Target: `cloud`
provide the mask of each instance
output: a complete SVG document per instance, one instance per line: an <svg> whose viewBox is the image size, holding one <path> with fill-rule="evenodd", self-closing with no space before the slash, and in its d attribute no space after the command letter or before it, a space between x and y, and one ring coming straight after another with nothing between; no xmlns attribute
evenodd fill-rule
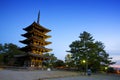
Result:
<svg viewBox="0 0 120 80"><path fill-rule="evenodd" d="M114 59L111 60L117 63L114 65L120 65L120 55L112 55L110 56Z"/></svg>

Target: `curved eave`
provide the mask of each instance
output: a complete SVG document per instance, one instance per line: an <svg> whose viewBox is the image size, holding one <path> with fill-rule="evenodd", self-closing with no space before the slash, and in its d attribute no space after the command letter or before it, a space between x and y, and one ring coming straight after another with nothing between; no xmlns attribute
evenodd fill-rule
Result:
<svg viewBox="0 0 120 80"><path fill-rule="evenodd" d="M49 49L48 52L52 51L52 49Z"/></svg>
<svg viewBox="0 0 120 80"><path fill-rule="evenodd" d="M53 42L50 42L46 41L45 44L48 45L52 43Z"/></svg>
<svg viewBox="0 0 120 80"><path fill-rule="evenodd" d="M43 51L44 52L49 52L53 50L51 49L50 49L40 46L33 45L31 44L30 46L26 46L21 48L22 51L28 52L29 51L33 49L31 48L35 49L39 49Z"/></svg>
<svg viewBox="0 0 120 80"><path fill-rule="evenodd" d="M24 44L29 44L30 42L30 40L26 39L24 40L18 42L20 42Z"/></svg>
<svg viewBox="0 0 120 80"><path fill-rule="evenodd" d="M31 33L24 33L26 34L22 34L20 35L27 38L31 36Z"/></svg>
<svg viewBox="0 0 120 80"><path fill-rule="evenodd" d="M48 29L41 25L36 23L37 22L33 22L34 25L38 26L43 29L49 32L52 31Z"/></svg>
<svg viewBox="0 0 120 80"><path fill-rule="evenodd" d="M25 46L26 47L22 47L20 50L27 52L29 52L27 51L31 48L29 48Z"/></svg>
<svg viewBox="0 0 120 80"><path fill-rule="evenodd" d="M26 34L21 34L21 36L26 37L26 38L31 37L32 34L35 34L33 33L24 33ZM39 36L42 36L44 40L45 39L50 38L52 37L49 35L39 34L38 32ZM40 38L35 36L35 35L32 37L38 38Z"/></svg>
<svg viewBox="0 0 120 80"><path fill-rule="evenodd" d="M34 57L40 58L44 60L49 60L50 58L51 57L47 57L43 55L36 54L28 52L27 54L19 55L14 55L15 58L21 58L29 56Z"/></svg>
<svg viewBox="0 0 120 80"><path fill-rule="evenodd" d="M45 60L48 60L50 58L43 55L36 54L29 52L28 51L28 55L33 56L31 57L36 57L41 58Z"/></svg>
<svg viewBox="0 0 120 80"><path fill-rule="evenodd" d="M46 43L46 42L49 43L49 42L45 41L44 38L40 38L40 37L33 36L23 41L31 41L31 40L37 40L37 41L45 42ZM47 39L45 38L45 39ZM51 42L50 43L51 43Z"/></svg>
<svg viewBox="0 0 120 80"><path fill-rule="evenodd" d="M49 35L45 35L45 39L50 38L52 37Z"/></svg>

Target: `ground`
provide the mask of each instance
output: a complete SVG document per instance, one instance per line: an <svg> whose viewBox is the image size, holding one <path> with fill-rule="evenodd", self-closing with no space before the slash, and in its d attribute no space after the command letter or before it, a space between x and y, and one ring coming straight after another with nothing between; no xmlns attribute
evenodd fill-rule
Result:
<svg viewBox="0 0 120 80"><path fill-rule="evenodd" d="M61 71L56 71L58 70L54 71L38 70L34 70L30 71L30 70L14 69L10 70L0 69L0 80L120 80L120 75L106 74L92 74L91 76L87 76L82 74L79 72Z"/></svg>

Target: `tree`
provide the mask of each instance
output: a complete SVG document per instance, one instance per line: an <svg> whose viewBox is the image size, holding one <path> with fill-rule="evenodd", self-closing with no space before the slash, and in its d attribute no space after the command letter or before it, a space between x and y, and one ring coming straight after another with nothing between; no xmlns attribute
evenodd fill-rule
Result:
<svg viewBox="0 0 120 80"><path fill-rule="evenodd" d="M107 72L108 73L115 73L115 69L112 67L108 67Z"/></svg>
<svg viewBox="0 0 120 80"><path fill-rule="evenodd" d="M52 68L61 67L65 66L64 65L64 61L62 60L56 59L58 58L54 56L56 55L50 53L46 53L45 55L44 53L44 56L49 58L47 61L43 62L45 66Z"/></svg>
<svg viewBox="0 0 120 80"><path fill-rule="evenodd" d="M14 55L21 54L24 52L20 51L18 46L14 44L10 43L9 44L5 43L4 45L0 44L0 63L6 65L13 65L14 63Z"/></svg>
<svg viewBox="0 0 120 80"><path fill-rule="evenodd" d="M84 32L80 34L80 37L79 35L80 40L73 41L72 44L69 45L70 49L68 52L72 53L72 57L74 61L76 67L77 65L78 69L81 67L82 67L81 69L85 68L84 65L84 64L86 64L86 68L90 68L94 70L100 70L100 68L104 66L104 67L109 65L113 63L110 59L109 56L109 54L105 51L104 47L105 48L104 44L102 42L98 41L94 41L93 36L89 33L85 31ZM83 65L83 62L81 61L85 60L85 62Z"/></svg>
<svg viewBox="0 0 120 80"><path fill-rule="evenodd" d="M54 66L55 68L55 62L57 61L57 57L55 57L55 55L50 53L46 53L45 55L44 53L44 56L49 58L47 61L43 62L45 66L53 68Z"/></svg>
<svg viewBox="0 0 120 80"><path fill-rule="evenodd" d="M54 66L58 68L61 68L65 66L64 61L63 60L59 60L59 59L55 62Z"/></svg>
<svg viewBox="0 0 120 80"><path fill-rule="evenodd" d="M74 64L74 62L73 62L71 54L67 54L65 57L65 64L67 68L75 67L73 66Z"/></svg>
<svg viewBox="0 0 120 80"><path fill-rule="evenodd" d="M1 53L3 53L3 46L4 45L0 44L0 64L1 66L3 63L3 54L2 55Z"/></svg>

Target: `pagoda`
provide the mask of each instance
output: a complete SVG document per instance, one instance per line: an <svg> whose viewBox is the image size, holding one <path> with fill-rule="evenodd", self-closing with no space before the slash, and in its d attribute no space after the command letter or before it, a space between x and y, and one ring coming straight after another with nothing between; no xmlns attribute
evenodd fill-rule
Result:
<svg viewBox="0 0 120 80"><path fill-rule="evenodd" d="M39 10L37 22L33 22L32 24L22 30L25 30L26 32L27 33L21 35L27 39L20 41L22 43L26 45L26 46L21 48L21 50L25 52L23 56L22 54L21 57L24 59L22 59L24 63L24 66L31 67L38 67L42 68L42 65L43 61L48 59L48 58L44 56L44 52L45 53L49 52L53 49L49 49L44 46L48 45L52 43L45 40L49 38L52 36L46 34L51 31L52 30L50 30L46 28L41 25L40 26L39 20L40 16L40 12Z"/></svg>

